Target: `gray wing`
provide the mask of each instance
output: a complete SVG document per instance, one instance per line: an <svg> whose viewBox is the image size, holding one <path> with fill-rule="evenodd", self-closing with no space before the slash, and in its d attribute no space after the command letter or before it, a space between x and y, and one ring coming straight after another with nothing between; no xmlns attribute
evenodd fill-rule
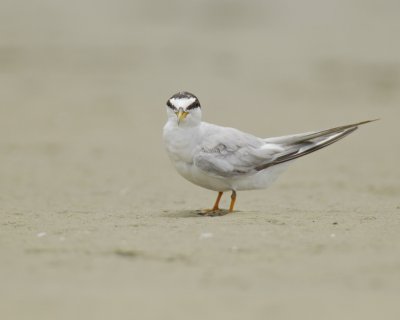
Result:
<svg viewBox="0 0 400 320"><path fill-rule="evenodd" d="M194 157L194 164L202 170L211 175L219 177L234 177L251 174L285 162L290 161L323 148L345 137L357 129L359 125L364 124L375 120L371 120L321 131L264 139L260 139L232 129L225 128L226 130L215 133L210 136L201 147Z"/></svg>
<svg viewBox="0 0 400 320"><path fill-rule="evenodd" d="M276 153L283 151L279 145L274 143L270 144L265 143L263 139L244 133L232 128L226 128L210 126L206 132L202 144L194 156L194 165L207 173L207 174L219 177L232 177L255 173L257 166L273 160Z"/></svg>

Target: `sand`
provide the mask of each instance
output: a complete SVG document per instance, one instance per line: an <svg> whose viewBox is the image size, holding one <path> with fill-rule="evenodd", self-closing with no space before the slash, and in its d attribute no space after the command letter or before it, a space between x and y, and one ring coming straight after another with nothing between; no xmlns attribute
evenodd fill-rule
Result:
<svg viewBox="0 0 400 320"><path fill-rule="evenodd" d="M325 4L309 0L299 3L267 2L161 2L114 2L76 1L54 4L50 1L20 5L7 0L0 5L0 218L0 319L400 319L400 176L399 165L400 45L395 39L400 27L397 2L383 1L375 4L350 1ZM223 217L207 218L197 216L195 210L211 206L217 194L192 185L176 174L164 151L160 134L166 117L163 103L176 91L185 89L199 95L206 121L231 126L265 137L327 128L373 118L380 118L333 146L296 161L271 189L238 193L237 212ZM222 206L227 206L229 197L226 193Z"/></svg>

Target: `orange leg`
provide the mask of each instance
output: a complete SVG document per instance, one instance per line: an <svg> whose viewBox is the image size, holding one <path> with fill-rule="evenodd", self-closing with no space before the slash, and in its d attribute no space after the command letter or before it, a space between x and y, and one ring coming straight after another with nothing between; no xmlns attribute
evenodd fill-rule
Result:
<svg viewBox="0 0 400 320"><path fill-rule="evenodd" d="M214 205L212 209L212 211L215 211L219 210L219 203L223 194L223 192L218 192L218 195Z"/></svg>
<svg viewBox="0 0 400 320"><path fill-rule="evenodd" d="M231 201L229 209L229 212L233 212L235 203L236 201L236 191L232 190Z"/></svg>
<svg viewBox="0 0 400 320"><path fill-rule="evenodd" d="M217 216L221 215L222 210L219 209L219 204L223 194L223 192L218 192L218 195L216 200L212 209L208 209L199 213L199 215L208 216Z"/></svg>
<svg viewBox="0 0 400 320"><path fill-rule="evenodd" d="M227 214L233 212L236 199L236 191L232 190L231 201L229 210L223 210L219 209L219 205L223 192L218 192L218 195L214 205L213 208L199 213L197 214L204 216L213 216L211 217L218 216L222 216Z"/></svg>

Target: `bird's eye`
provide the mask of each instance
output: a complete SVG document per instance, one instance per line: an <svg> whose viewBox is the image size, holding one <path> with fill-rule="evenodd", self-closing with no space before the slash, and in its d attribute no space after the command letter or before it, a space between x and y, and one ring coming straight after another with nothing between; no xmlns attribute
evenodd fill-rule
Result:
<svg viewBox="0 0 400 320"><path fill-rule="evenodd" d="M190 110L200 107L200 105L199 101L195 100L197 101L193 102L190 106L188 106L186 110Z"/></svg>
<svg viewBox="0 0 400 320"><path fill-rule="evenodd" d="M171 104L170 100L167 101L167 106L173 110L176 110L176 107Z"/></svg>

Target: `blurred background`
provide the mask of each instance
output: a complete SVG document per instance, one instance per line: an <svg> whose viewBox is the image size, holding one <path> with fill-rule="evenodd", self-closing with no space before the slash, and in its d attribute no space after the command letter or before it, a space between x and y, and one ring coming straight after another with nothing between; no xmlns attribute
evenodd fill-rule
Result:
<svg viewBox="0 0 400 320"><path fill-rule="evenodd" d="M1 188L20 193L26 186L31 194L41 184L42 192L64 191L75 186L66 182L76 170L71 163L74 158L81 170L88 174L94 170L92 160L100 164L102 157L108 157L104 164L111 180L121 172L125 184L150 161L157 167L167 162L160 137L165 118L164 102L177 91L186 90L197 94L203 106L204 117L207 121L235 127L262 136L269 136L314 130L372 118L383 118L378 125L388 130L374 141L374 152L366 152L375 161L396 163L391 151L379 145L382 140L389 141L391 147L399 148L396 130L400 97L400 43L395 39L400 29L398 15L399 5L397 1L222 1L105 1L53 1L19 2L3 0L0 5L0 137L4 169ZM16 173L7 165L30 171L33 166L46 166L46 172L36 170L17 178L26 182L16 186ZM175 179L175 173L169 177L161 170L152 170L147 174ZM111 161L124 161L125 172L109 165ZM370 133L375 137L381 130L367 128ZM46 163L36 163L26 155ZM49 156L40 160L34 157Z"/></svg>
<svg viewBox="0 0 400 320"><path fill-rule="evenodd" d="M156 220L160 212L201 208L212 202L214 194L190 185L175 173L164 152L161 135L165 119L165 102L176 91L187 90L199 96L206 121L234 127L265 137L320 129L380 117L379 122L367 126L329 151L303 161L301 167L283 179L282 185L270 193L244 194L241 206L256 211L261 209L266 196L280 211L283 198L291 206L301 204L306 191L286 196L307 186L317 201L316 210L344 201L354 206L362 194L364 199L379 197L379 206L390 205L391 211L398 203L400 173L398 169L400 98L400 2L392 0L374 1L345 0L329 1L304 0L194 1L58 0L22 1L1 0L0 5L0 161L1 243L4 292L10 314L18 302L33 303L27 310L46 316L47 299L56 296L52 306L62 306L64 288L72 302L76 287L70 285L74 273L84 278L88 270L98 275L97 281L119 266L103 257L104 250L130 255L130 251L118 251L122 241L129 246L129 236L117 237L129 230L114 232L112 227L139 219L144 226L158 224L163 229L166 218ZM339 197L330 197L325 183L332 183ZM92 263L99 254L109 267L100 267ZM134 240L145 247L147 230ZM53 233L52 241L35 243L49 237ZM88 291L94 306L98 302ZM44 282L47 286L43 293L40 288ZM64 282L56 285L61 274ZM109 232L110 238L104 239L104 232ZM150 281L154 290L162 290ZM160 232L150 229L150 236ZM87 286L97 292L92 282ZM126 298L132 293L126 288Z"/></svg>

